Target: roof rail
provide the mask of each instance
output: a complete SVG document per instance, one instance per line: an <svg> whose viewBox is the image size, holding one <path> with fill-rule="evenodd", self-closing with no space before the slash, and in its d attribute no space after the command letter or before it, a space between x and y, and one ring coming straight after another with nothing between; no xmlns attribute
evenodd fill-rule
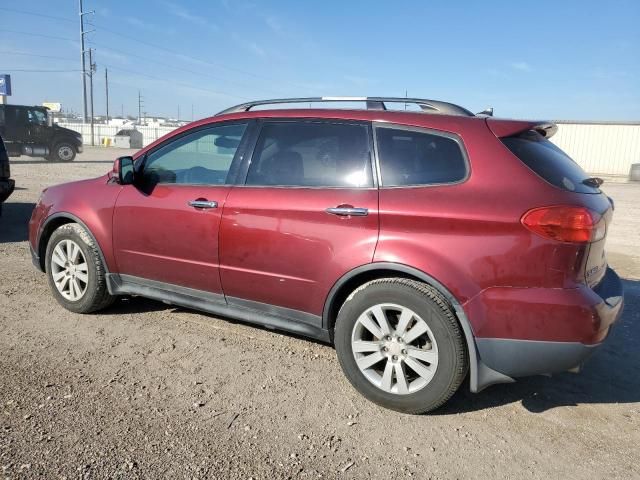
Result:
<svg viewBox="0 0 640 480"><path fill-rule="evenodd" d="M429 113L466 116L475 116L472 112L460 106L446 102L426 99L398 97L353 97L325 96L323 97L310 97L261 100L243 103L219 112L218 115L241 112L247 112L256 106L282 104L297 103L347 102L365 102L367 110L387 110L385 103L405 103L416 104L421 108L423 112Z"/></svg>

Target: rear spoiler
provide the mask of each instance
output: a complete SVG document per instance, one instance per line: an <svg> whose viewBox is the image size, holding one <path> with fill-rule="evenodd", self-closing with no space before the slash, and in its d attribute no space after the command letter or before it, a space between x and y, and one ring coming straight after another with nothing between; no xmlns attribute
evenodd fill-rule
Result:
<svg viewBox="0 0 640 480"><path fill-rule="evenodd" d="M489 128L497 137L504 137L513 136L526 131L533 130L539 133L546 138L550 138L557 132L558 128L556 124L547 121L541 122L529 121L496 119L492 118L487 118L486 121Z"/></svg>

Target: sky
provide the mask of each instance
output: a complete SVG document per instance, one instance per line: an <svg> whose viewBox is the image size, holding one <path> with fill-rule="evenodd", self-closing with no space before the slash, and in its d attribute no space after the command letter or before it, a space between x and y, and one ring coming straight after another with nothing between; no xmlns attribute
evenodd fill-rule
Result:
<svg viewBox="0 0 640 480"><path fill-rule="evenodd" d="M232 105L255 99L331 95L364 96L405 96L445 100L478 112L490 106L499 117L563 120L640 121L640 0L510 1L355 1L159 0L84 0L84 10L96 12L86 16L88 47L95 49L94 108L96 115L105 113L105 67L108 71L110 115L137 115L139 90L143 99L143 112L188 120L206 117ZM2 0L0 4L0 73L12 74L12 104L62 103L64 109L82 112L78 0L32 0L25 2Z"/></svg>

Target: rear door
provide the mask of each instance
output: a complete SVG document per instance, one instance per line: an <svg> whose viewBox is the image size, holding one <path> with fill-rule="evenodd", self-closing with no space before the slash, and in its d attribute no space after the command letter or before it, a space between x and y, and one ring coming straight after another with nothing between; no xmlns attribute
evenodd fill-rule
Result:
<svg viewBox="0 0 640 480"><path fill-rule="evenodd" d="M222 285L228 302L258 308L263 304L275 305L280 314L298 319L307 317L298 313L312 314L318 320L329 290L340 276L354 268L372 261L378 234L378 193L372 172L370 124L334 121L263 121L252 155L246 163L246 183L232 189L226 201L220 231L220 260Z"/></svg>

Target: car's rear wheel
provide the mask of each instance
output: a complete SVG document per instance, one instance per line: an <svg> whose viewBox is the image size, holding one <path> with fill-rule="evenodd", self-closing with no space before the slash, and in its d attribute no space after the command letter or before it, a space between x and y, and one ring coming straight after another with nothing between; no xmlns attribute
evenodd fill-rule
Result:
<svg viewBox="0 0 640 480"><path fill-rule="evenodd" d="M106 286L105 269L96 243L83 227L76 223L64 224L53 232L49 240L46 252L46 270L51 289L57 301L68 310L78 313L90 313L104 308L112 303L114 299L109 293Z"/></svg>
<svg viewBox="0 0 640 480"><path fill-rule="evenodd" d="M461 329L449 305L438 291L426 284L409 279L395 278L386 278L372 281L362 286L352 293L341 308L336 322L335 335L335 345L340 363L347 377L354 387L368 399L384 407L411 414L423 413L436 409L447 401L459 387L466 375L468 367L468 358Z"/></svg>
<svg viewBox="0 0 640 480"><path fill-rule="evenodd" d="M62 162L70 162L74 160L76 155L76 150L74 146L70 143L66 142L60 142L55 145L48 158L51 160Z"/></svg>

